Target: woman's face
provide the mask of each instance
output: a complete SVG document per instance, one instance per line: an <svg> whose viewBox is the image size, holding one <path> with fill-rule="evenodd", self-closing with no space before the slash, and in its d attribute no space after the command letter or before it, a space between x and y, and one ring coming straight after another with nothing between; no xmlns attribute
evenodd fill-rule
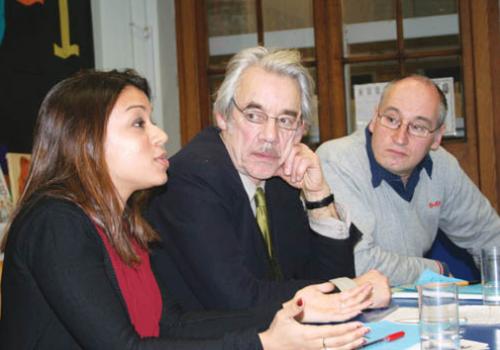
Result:
<svg viewBox="0 0 500 350"><path fill-rule="evenodd" d="M154 125L151 119L152 107L146 95L140 90L132 86L127 86L120 94L109 116L104 146L105 158L112 181L124 203L134 191L164 184L167 180L167 169L169 164L164 146L168 138L167 134L161 129Z"/></svg>

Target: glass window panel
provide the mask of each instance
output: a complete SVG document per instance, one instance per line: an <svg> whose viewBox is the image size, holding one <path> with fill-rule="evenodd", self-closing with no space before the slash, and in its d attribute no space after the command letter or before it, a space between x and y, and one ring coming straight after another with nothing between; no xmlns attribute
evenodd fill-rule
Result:
<svg viewBox="0 0 500 350"><path fill-rule="evenodd" d="M399 66L397 61L386 61L382 62L374 62L366 63L346 64L345 69L346 103L347 117L348 133L352 133L358 128L364 128L372 117L374 109L378 104L379 97L381 92L381 86L371 84L376 83L385 83L397 78L400 74Z"/></svg>
<svg viewBox="0 0 500 350"><path fill-rule="evenodd" d="M313 7L312 0L305 1L303 0L263 0L262 3L264 38L264 44L269 47L292 48L312 48L309 57L315 57L314 48L314 34Z"/></svg>
<svg viewBox="0 0 500 350"><path fill-rule="evenodd" d="M320 137L319 118L318 112L317 89L317 71L315 67L309 67L308 70L315 82L316 89L313 100L312 116L311 117L310 125L303 138L302 141L309 146L314 149L319 145L320 141Z"/></svg>
<svg viewBox="0 0 500 350"><path fill-rule="evenodd" d="M405 50L410 51L417 51L433 49L460 48L458 7L457 0L403 0L403 28L405 43Z"/></svg>
<svg viewBox="0 0 500 350"><path fill-rule="evenodd" d="M208 76L208 82L210 101L210 113L212 113L212 108L216 98L216 93L222 83L224 78L224 74L214 74ZM213 122L212 117L210 120Z"/></svg>
<svg viewBox="0 0 500 350"><path fill-rule="evenodd" d="M448 57L441 57L406 60L405 67L408 74L419 74L424 75L430 78L453 78L453 85L443 80L439 84L448 99L448 107L450 114L447 118L446 122L447 126L446 137L465 137L464 118L464 103L462 73L461 64L461 60L459 56L452 56Z"/></svg>
<svg viewBox="0 0 500 350"><path fill-rule="evenodd" d="M256 7L255 0L206 0L207 22L209 45L209 64L216 64L223 60L220 56L231 56L235 53L246 47L257 46L257 26Z"/></svg>
<svg viewBox="0 0 500 350"><path fill-rule="evenodd" d="M397 49L397 33L395 17L395 2L392 0L342 0L342 5L344 56L351 56L372 54L395 53Z"/></svg>

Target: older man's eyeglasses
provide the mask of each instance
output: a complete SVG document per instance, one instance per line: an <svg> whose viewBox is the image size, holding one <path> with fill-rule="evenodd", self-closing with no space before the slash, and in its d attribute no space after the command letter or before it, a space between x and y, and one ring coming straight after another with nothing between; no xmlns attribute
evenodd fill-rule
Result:
<svg viewBox="0 0 500 350"><path fill-rule="evenodd" d="M425 122L413 121L407 122L406 129L409 134L413 136L424 138L428 136L438 130L442 125L438 125L435 129L428 128L430 127L424 123ZM405 124L400 116L393 114L378 113L378 117L380 121L383 126L393 130L397 130Z"/></svg>
<svg viewBox="0 0 500 350"><path fill-rule="evenodd" d="M283 115L272 117L267 114L261 110L256 108L247 108L243 109L239 107L234 98L231 98L231 101L238 111L242 114L245 119L251 123L259 125L263 125L270 119L275 119L277 125L279 129L290 131L295 131L300 127L302 123L302 119L294 116L288 115Z"/></svg>

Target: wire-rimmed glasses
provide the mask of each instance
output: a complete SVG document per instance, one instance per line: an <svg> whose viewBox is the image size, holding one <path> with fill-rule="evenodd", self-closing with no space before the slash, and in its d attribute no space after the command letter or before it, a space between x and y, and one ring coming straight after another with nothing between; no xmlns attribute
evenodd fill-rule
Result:
<svg viewBox="0 0 500 350"><path fill-rule="evenodd" d="M429 128L429 126L424 124L424 122L416 120L417 121L413 121L407 122L406 129L409 134L413 136L424 138L428 136L438 130L441 126L440 124L434 129ZM405 124L400 116L384 113L379 113L378 117L380 121L383 126L393 130L397 130L398 129Z"/></svg>
<svg viewBox="0 0 500 350"><path fill-rule="evenodd" d="M247 108L243 109L239 107L234 98L231 98L231 101L236 108L243 116L246 120L253 124L262 125L266 123L270 119L275 119L278 128L289 131L294 131L298 129L302 124L302 118L290 115L285 114L273 117L270 116L263 111L257 108Z"/></svg>

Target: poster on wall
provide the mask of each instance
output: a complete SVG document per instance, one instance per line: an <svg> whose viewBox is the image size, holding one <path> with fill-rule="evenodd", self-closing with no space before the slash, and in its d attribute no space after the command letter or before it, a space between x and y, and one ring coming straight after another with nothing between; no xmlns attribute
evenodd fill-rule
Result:
<svg viewBox="0 0 500 350"><path fill-rule="evenodd" d="M3 171L0 170L0 242L1 242L3 235L5 227L9 219L11 211L13 207L9 189L6 180L4 176ZM1 260L1 255L0 258Z"/></svg>
<svg viewBox="0 0 500 350"><path fill-rule="evenodd" d="M356 129L365 128L373 116L379 102L383 90L387 83L386 81L381 83L360 84L354 85L355 109L355 121ZM455 100L454 81L453 77L447 77L445 78L434 78L432 79L440 88L443 92L446 98L448 106L448 111L445 120L446 129L445 136L457 136L457 129L456 125L457 119L455 111Z"/></svg>
<svg viewBox="0 0 500 350"><path fill-rule="evenodd" d="M90 0L0 0L0 4L4 5L0 11L0 34L3 26L3 38L0 42L0 115L2 119L2 127L0 127L0 146L6 147L8 152L31 153L33 129L40 103L50 88L59 81L84 68L94 68L94 57Z"/></svg>
<svg viewBox="0 0 500 350"><path fill-rule="evenodd" d="M6 180L2 171L0 171L0 225L4 225L8 220L10 212L12 207L12 203L10 193Z"/></svg>

